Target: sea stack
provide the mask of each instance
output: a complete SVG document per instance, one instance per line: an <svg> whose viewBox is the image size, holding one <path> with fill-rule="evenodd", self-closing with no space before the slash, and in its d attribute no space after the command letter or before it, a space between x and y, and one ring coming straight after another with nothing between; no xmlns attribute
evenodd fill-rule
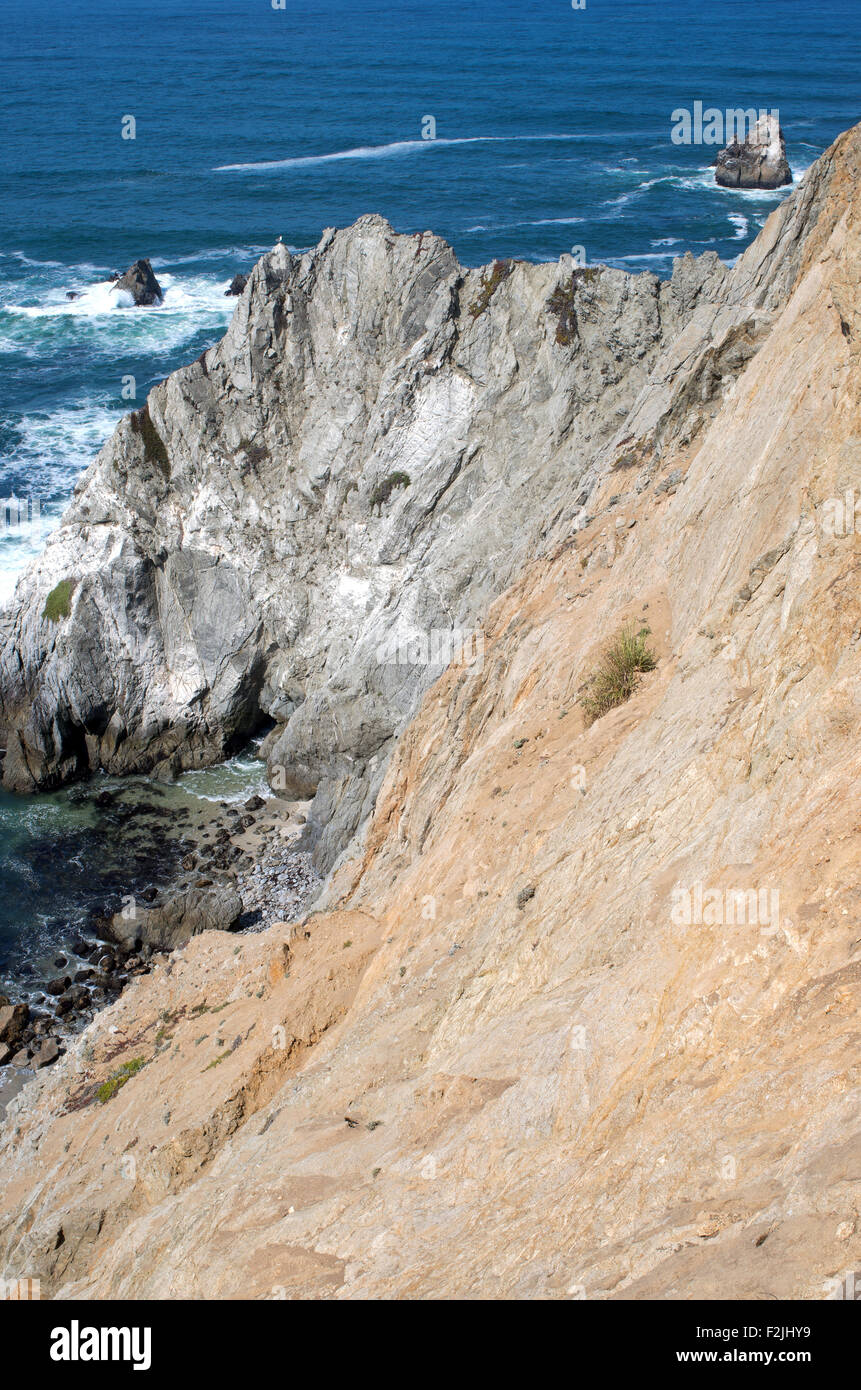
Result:
<svg viewBox="0 0 861 1390"><path fill-rule="evenodd" d="M112 287L114 291L126 291L131 295L135 306L149 306L160 304L163 299L163 292L148 259L139 259L121 276L116 279Z"/></svg>
<svg viewBox="0 0 861 1390"><path fill-rule="evenodd" d="M734 139L717 156L715 174L717 184L728 187L772 189L792 183L792 175L786 156L785 141L776 115L762 113L747 137L742 143Z"/></svg>

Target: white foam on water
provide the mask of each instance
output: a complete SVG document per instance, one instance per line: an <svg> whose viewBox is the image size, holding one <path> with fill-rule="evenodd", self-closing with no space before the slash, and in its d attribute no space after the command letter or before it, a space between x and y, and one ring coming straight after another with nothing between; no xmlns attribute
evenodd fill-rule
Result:
<svg viewBox="0 0 861 1390"><path fill-rule="evenodd" d="M632 264L644 264L647 269L650 265L660 269L665 263L676 258L677 252L670 252L656 252L612 257L608 257L605 263L610 266L614 266L623 269Z"/></svg>
<svg viewBox="0 0 861 1390"><path fill-rule="evenodd" d="M68 345L85 346L94 361L122 362L124 358L152 359L155 371L147 367L147 380L156 377L160 364L206 329L220 337L236 308L236 299L224 296L230 280L214 280L211 275L159 269L159 279L165 296L161 305L135 308L129 296L117 293L112 281L99 278L83 284L84 273L99 276L98 269L88 266L64 267L56 263L36 262L32 269L40 272L6 288L18 301L0 305L0 351L39 362L55 363ZM9 421L18 439L6 457L0 457L0 497L9 498L13 493L26 502L36 498L42 511L36 519L0 530L0 607L10 601L19 574L42 549L48 535L56 527L78 476L90 464L121 418L135 403L91 398ZM66 285L81 285L78 299L66 298ZM29 260L16 252L13 258L29 265Z"/></svg>
<svg viewBox="0 0 861 1390"><path fill-rule="evenodd" d="M551 218L495 224L491 226L484 224L476 224L464 229L464 233L485 232L496 232L530 227L550 225L572 225L585 222L587 219L577 216ZM525 259L541 259L540 255L536 257L526 255Z"/></svg>
<svg viewBox="0 0 861 1390"><path fill-rule="evenodd" d="M338 161L383 159L435 148L494 143L551 142L578 141L592 138L586 135L569 133L550 133L533 135L487 136L452 138L419 139L406 141L399 141L377 146L364 146L318 155L288 157L283 159L229 164L213 167L215 172L236 172L277 170L313 166Z"/></svg>
<svg viewBox="0 0 861 1390"><path fill-rule="evenodd" d="M275 237L273 243L257 246L235 246L213 249L208 251L193 253L186 256L164 258L155 256L149 258L153 269L159 269L173 266L192 265L214 261L220 261L233 259L246 263L251 257L255 261L271 250Z"/></svg>
<svg viewBox="0 0 861 1390"><path fill-rule="evenodd" d="M623 193L612 199L607 200L601 205L605 207L621 207L625 206L640 195L659 183L671 180L673 176L668 174L663 174L643 181L634 188Z"/></svg>
<svg viewBox="0 0 861 1390"><path fill-rule="evenodd" d="M8 603L20 573L43 548L48 536L57 526L77 476L87 467L112 432L123 411L100 403L92 403L27 417L18 424L20 438L11 461L0 460L5 472L14 472L17 478L26 478L26 485L19 482L13 493L25 502L39 501L39 517L0 530L0 607ZM14 491L7 481L0 479L0 495L5 501Z"/></svg>
<svg viewBox="0 0 861 1390"><path fill-rule="evenodd" d="M729 220L735 229L733 240L742 240L748 234L749 224L748 218L744 214L738 213L729 213Z"/></svg>
<svg viewBox="0 0 861 1390"><path fill-rule="evenodd" d="M774 189L726 187L717 183L714 176L714 165L709 165L694 174L674 179L678 187L698 191L708 190L723 196L734 196L753 201L765 200L777 203L794 190L807 171L808 167L789 164L793 175L793 183Z"/></svg>
<svg viewBox="0 0 861 1390"><path fill-rule="evenodd" d="M155 355L162 356L179 350L203 329L224 332L238 300L225 294L231 280L216 281L202 274L180 276L160 270L159 279L165 295L160 305L134 307L129 295L115 290L111 281L100 281L82 288L78 298L69 301L64 290L54 288L40 294L40 302L7 303L0 305L0 351L20 354L33 359L55 360L63 341L86 342L94 357L120 361L131 353L140 356ZM32 294L25 294L26 301L37 297Z"/></svg>
<svg viewBox="0 0 861 1390"><path fill-rule="evenodd" d="M225 762L211 767L182 774L176 784L177 789L196 799L213 803L226 802L232 804L241 804L254 795L260 795L268 799L272 794L267 782L265 764L246 751Z"/></svg>
<svg viewBox="0 0 861 1390"><path fill-rule="evenodd" d="M225 292L230 279L214 283L202 276L190 276L179 283L174 275L163 271L159 280L165 295L161 303L150 306L135 306L129 291L116 289L113 280L99 281L79 291L76 298L70 300L64 291L50 290L44 302L36 305L7 303L0 306L0 311L29 319L64 318L81 319L129 315L132 322L143 322L152 316L166 316L191 309L218 312L221 317L229 318L235 305L225 301Z"/></svg>

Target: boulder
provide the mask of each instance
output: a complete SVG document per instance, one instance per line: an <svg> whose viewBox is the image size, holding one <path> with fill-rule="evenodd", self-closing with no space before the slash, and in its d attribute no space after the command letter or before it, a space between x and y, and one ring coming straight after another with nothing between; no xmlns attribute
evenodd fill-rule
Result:
<svg viewBox="0 0 861 1390"><path fill-rule="evenodd" d="M60 1047L56 1038L49 1038L44 1041L31 1058L30 1064L33 1070L38 1070L56 1061L60 1054Z"/></svg>
<svg viewBox="0 0 861 1390"><path fill-rule="evenodd" d="M0 1042L12 1045L18 1042L24 1033L29 1019L29 1009L27 1005L22 1003L0 1007Z"/></svg>
<svg viewBox="0 0 861 1390"><path fill-rule="evenodd" d="M225 292L225 297L238 296L242 294L248 281L248 275L244 274L236 274L233 278L228 289Z"/></svg>
<svg viewBox="0 0 861 1390"><path fill-rule="evenodd" d="M715 178L720 186L748 188L776 188L792 183L792 175L787 159L783 133L775 116L763 114L755 124L748 137L741 143L735 139L719 153L716 160Z"/></svg>
<svg viewBox="0 0 861 1390"><path fill-rule="evenodd" d="M139 259L125 273L114 281L112 287L113 291L127 291L131 296L135 306L151 306L163 302L163 292L148 259Z"/></svg>
<svg viewBox="0 0 861 1390"><path fill-rule="evenodd" d="M121 912L111 920L111 931L116 940L131 947L137 941L154 948L172 950L187 943L191 937L208 930L231 931L242 914L242 903L236 891L227 885L215 885L206 889L193 888L178 894L165 904L148 910L139 908L133 917L124 917Z"/></svg>

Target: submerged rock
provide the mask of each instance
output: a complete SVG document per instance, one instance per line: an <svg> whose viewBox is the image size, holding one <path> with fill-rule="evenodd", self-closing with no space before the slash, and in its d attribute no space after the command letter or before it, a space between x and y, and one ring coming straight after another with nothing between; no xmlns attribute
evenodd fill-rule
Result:
<svg viewBox="0 0 861 1390"><path fill-rule="evenodd" d="M792 174L786 156L785 140L776 116L764 114L757 121L748 137L743 142L733 141L719 153L716 160L715 178L718 185L730 187L774 189L792 183Z"/></svg>

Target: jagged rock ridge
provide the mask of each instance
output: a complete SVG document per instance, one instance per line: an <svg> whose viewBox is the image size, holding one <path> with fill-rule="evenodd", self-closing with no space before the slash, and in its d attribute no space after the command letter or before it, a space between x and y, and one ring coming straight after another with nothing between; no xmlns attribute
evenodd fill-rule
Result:
<svg viewBox="0 0 861 1390"><path fill-rule="evenodd" d="M826 159L778 214L771 242L752 247L732 273L714 255L677 261L671 281L573 265L509 263L464 272L445 243L433 235L396 236L381 217L366 217L344 232L327 231L315 251L295 258L280 244L256 266L223 342L152 390L146 404L124 420L80 483L62 524L21 582L0 627L0 730L5 748L3 784L17 790L46 789L100 767L115 773L150 770L164 776L220 759L268 718L275 723L267 758L290 790L317 794L308 830L322 868L330 865L369 812L396 736L441 668L380 660L380 651L415 634L473 628L491 600L553 533L567 532L586 514L589 490L630 447L650 467L674 432L696 432L752 353L796 277L802 247L827 191L831 168Z"/></svg>

